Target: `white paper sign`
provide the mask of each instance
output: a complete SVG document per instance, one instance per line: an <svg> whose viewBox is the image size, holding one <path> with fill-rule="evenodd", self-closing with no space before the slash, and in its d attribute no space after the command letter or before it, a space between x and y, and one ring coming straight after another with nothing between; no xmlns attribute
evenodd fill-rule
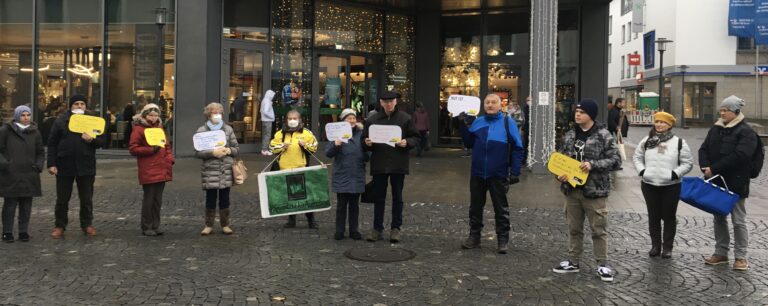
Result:
<svg viewBox="0 0 768 306"><path fill-rule="evenodd" d="M373 143L381 143L389 145L393 147L402 139L402 131L400 127L395 125L371 125L369 129L369 137Z"/></svg>
<svg viewBox="0 0 768 306"><path fill-rule="evenodd" d="M326 123L325 128L326 136L329 141L334 141L339 139L346 144L352 136L352 129L350 124L345 121L340 121L342 122Z"/></svg>
<svg viewBox="0 0 768 306"><path fill-rule="evenodd" d="M202 151L213 150L217 148L223 147L226 145L227 141L225 132L222 130L215 130L217 131L212 131L197 133L193 136L193 144L196 151Z"/></svg>
<svg viewBox="0 0 768 306"><path fill-rule="evenodd" d="M451 95L448 100L448 111L455 117L459 116L460 113L464 112L468 115L472 116L476 116L479 114L481 103L480 98L472 96L456 95Z"/></svg>
<svg viewBox="0 0 768 306"><path fill-rule="evenodd" d="M539 92L538 97L538 105L549 105L550 96L549 92Z"/></svg>

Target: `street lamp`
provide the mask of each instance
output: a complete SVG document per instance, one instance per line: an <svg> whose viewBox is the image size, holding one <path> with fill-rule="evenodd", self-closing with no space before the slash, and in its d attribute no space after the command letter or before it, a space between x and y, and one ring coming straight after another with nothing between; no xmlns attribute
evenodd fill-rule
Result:
<svg viewBox="0 0 768 306"><path fill-rule="evenodd" d="M655 42L657 44L657 48L660 54L659 77L659 96L660 108L664 98L663 91L664 87L664 83L663 64L664 51L666 51L666 47L667 43L671 43L674 41L664 38L659 37Z"/></svg>
<svg viewBox="0 0 768 306"><path fill-rule="evenodd" d="M687 129L687 127L685 121L685 75L686 69L690 67L686 65L682 65L678 68L680 68L682 80L681 94L681 126L683 129Z"/></svg>
<svg viewBox="0 0 768 306"><path fill-rule="evenodd" d="M160 95L163 89L164 71L165 60L164 57L164 44L165 42L163 29L167 22L167 9L161 7L154 10L155 16L155 22L158 27L157 52L157 65L156 80L154 98L155 102L162 108L166 106L161 104Z"/></svg>

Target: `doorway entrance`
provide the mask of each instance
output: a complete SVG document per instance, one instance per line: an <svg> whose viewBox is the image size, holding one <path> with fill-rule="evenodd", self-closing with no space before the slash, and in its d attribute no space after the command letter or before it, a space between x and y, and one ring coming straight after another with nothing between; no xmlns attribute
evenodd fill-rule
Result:
<svg viewBox="0 0 768 306"><path fill-rule="evenodd" d="M223 39L221 75L220 102L224 107L224 117L232 127L242 150L246 152L258 151L260 147L257 143L261 141L262 128L260 112L261 100L270 83L270 49L268 44L258 43L237 40Z"/></svg>
<svg viewBox="0 0 768 306"><path fill-rule="evenodd" d="M328 140L325 135L325 124L339 121L342 110L346 108L356 109L359 117L364 118L377 101L378 93L383 82L382 64L383 58L377 55L359 53L339 52L317 52L315 58L313 70L312 109L311 119L313 131L321 142Z"/></svg>

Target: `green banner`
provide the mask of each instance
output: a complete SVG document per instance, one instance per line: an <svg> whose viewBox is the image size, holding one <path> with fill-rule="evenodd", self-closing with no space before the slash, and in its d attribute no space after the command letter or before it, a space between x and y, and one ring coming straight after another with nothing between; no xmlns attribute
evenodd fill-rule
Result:
<svg viewBox="0 0 768 306"><path fill-rule="evenodd" d="M328 180L328 169L324 166L314 166L302 168L260 173L258 178L261 212L263 218L327 210L331 208Z"/></svg>

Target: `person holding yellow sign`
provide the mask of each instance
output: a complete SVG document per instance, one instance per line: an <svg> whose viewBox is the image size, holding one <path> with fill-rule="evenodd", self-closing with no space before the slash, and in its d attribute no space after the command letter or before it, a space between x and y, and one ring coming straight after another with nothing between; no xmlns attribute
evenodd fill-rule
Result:
<svg viewBox="0 0 768 306"><path fill-rule="evenodd" d="M593 251L598 267L596 272L603 281L609 282L613 281L613 271L608 267L607 246L607 198L610 192L611 184L610 172L619 168L622 163L612 134L602 125L594 121L598 113L598 107L597 102L591 99L585 99L576 104L574 128L565 134L560 153L579 161L581 170L589 173L585 183L574 187L569 183L567 174L556 177L561 183L561 190L565 196L565 210L566 220L569 230L569 244L568 249L569 259L561 262L552 271L556 273L572 273L579 272L579 263L583 250L583 230L585 217L588 219L592 234Z"/></svg>
<svg viewBox="0 0 768 306"><path fill-rule="evenodd" d="M172 180L172 169L174 162L174 158L170 144L166 140L165 134L160 116L160 109L156 104L150 103L145 106L140 113L134 116L132 133L130 137L129 152L137 158L138 172L138 178L144 193L141 212L141 229L144 236L156 236L164 234L160 227L160 214L165 183ZM159 131L161 137L154 137L153 132Z"/></svg>
<svg viewBox="0 0 768 306"><path fill-rule="evenodd" d="M69 130L70 119L74 115L85 115L87 106L86 99L83 95L73 95L69 101L69 111L62 114L56 119L51 129L47 145L47 158L48 172L56 177L56 184L57 196L55 210L55 227L51 234L54 239L61 238L68 224L68 217L69 201L71 197L73 185L76 181L80 202L80 227L87 236L96 236L96 231L93 225L93 195L96 170L96 149L102 147L105 143L103 136L95 137L88 133L80 133Z"/></svg>

